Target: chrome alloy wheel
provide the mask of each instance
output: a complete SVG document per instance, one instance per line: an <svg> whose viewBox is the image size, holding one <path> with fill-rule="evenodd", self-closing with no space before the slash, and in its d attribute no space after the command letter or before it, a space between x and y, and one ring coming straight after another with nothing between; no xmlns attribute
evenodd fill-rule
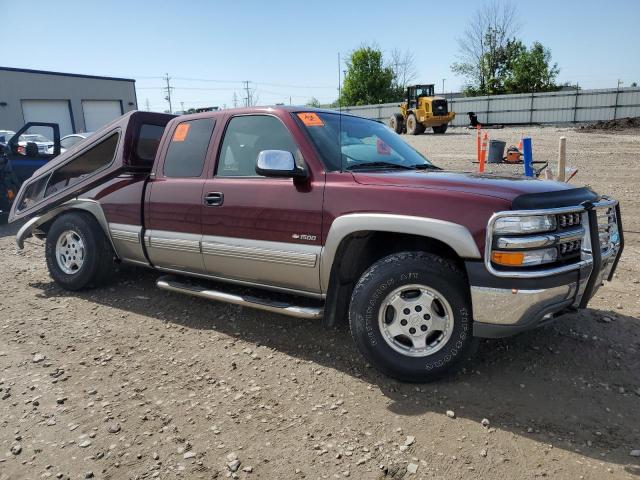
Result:
<svg viewBox="0 0 640 480"><path fill-rule="evenodd" d="M454 322L452 309L445 297L436 290L428 286L416 284L402 286L390 292L382 302L379 312L379 328L386 343L394 350L404 355L414 357L422 357L434 354L446 344L452 334Z"/></svg>
<svg viewBox="0 0 640 480"><path fill-rule="evenodd" d="M56 260L58 265L63 272L67 274L75 274L80 270L84 262L85 256L85 247L82 239L78 233L72 230L67 230L62 232L57 241L55 251Z"/></svg>

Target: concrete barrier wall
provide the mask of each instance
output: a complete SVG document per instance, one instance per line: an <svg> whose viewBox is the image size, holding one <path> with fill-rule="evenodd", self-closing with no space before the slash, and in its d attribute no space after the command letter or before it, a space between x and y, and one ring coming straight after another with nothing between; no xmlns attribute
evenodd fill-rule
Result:
<svg viewBox="0 0 640 480"><path fill-rule="evenodd" d="M460 97L449 99L449 109L457 113L453 125L459 126L468 125L469 119L466 112L476 112L481 123L551 124L589 122L603 120L609 120L626 117L640 117L640 88L631 87L616 89L569 90L545 93L535 93L471 97ZM398 112L398 103L389 103L385 104L345 107L341 111L386 122L392 114Z"/></svg>

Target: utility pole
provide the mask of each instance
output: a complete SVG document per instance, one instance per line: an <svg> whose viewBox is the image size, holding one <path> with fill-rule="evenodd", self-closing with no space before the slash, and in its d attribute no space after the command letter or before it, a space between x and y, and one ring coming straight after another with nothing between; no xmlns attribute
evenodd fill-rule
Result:
<svg viewBox="0 0 640 480"><path fill-rule="evenodd" d="M238 106L238 97L236 92L234 90L233 97L233 104L234 108L237 108Z"/></svg>
<svg viewBox="0 0 640 480"><path fill-rule="evenodd" d="M292 98L293 97L289 96L289 104L291 107L292 103Z"/></svg>
<svg viewBox="0 0 640 480"><path fill-rule="evenodd" d="M246 107L250 107L251 105L251 93L249 87L249 85L250 81L244 81L246 93L245 104Z"/></svg>
<svg viewBox="0 0 640 480"><path fill-rule="evenodd" d="M182 101L180 102L181 106L181 109L184 114L185 109L184 111L184 102Z"/></svg>
<svg viewBox="0 0 640 480"><path fill-rule="evenodd" d="M442 93L444 97L445 91L445 80L447 79L443 78L442 81Z"/></svg>
<svg viewBox="0 0 640 480"><path fill-rule="evenodd" d="M171 94L171 90L174 88L170 86L170 82L171 78L170 78L168 73L167 72L165 77L166 83L166 88L167 94L165 98L165 100L167 100L169 104L169 113L173 113L172 107Z"/></svg>
<svg viewBox="0 0 640 480"><path fill-rule="evenodd" d="M149 111L150 111L150 107L149 100L150 99L146 98L146 110Z"/></svg>

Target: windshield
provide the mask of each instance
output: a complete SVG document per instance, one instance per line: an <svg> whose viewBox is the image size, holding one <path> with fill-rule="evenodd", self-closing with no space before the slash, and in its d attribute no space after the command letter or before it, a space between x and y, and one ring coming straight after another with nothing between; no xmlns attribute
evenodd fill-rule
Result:
<svg viewBox="0 0 640 480"><path fill-rule="evenodd" d="M437 168L422 155L406 143L396 134L383 124L367 119L334 113L305 112L297 114L301 122L309 133L313 142L319 151L328 170L333 171L342 170L398 168L406 169L411 168Z"/></svg>
<svg viewBox="0 0 640 480"><path fill-rule="evenodd" d="M418 87L417 90L416 95L417 97L426 96L433 96L433 86L425 86L421 87Z"/></svg>

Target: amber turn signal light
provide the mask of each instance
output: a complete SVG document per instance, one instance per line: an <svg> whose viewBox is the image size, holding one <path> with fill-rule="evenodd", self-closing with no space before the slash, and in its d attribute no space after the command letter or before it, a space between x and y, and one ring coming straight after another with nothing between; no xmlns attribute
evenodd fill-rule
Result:
<svg viewBox="0 0 640 480"><path fill-rule="evenodd" d="M523 264L524 258L525 256L523 252L511 252L493 251L491 255L492 262L500 265L509 266L519 266Z"/></svg>
<svg viewBox="0 0 640 480"><path fill-rule="evenodd" d="M14 190L8 189L6 195L9 200L13 200L15 196Z"/></svg>

